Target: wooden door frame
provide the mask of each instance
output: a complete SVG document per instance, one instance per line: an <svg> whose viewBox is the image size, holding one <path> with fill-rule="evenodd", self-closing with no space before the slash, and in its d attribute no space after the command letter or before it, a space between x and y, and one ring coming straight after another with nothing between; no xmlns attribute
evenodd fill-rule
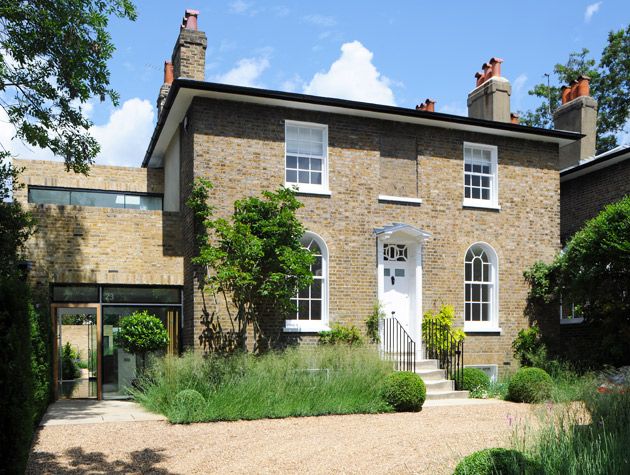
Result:
<svg viewBox="0 0 630 475"><path fill-rule="evenodd" d="M92 308L96 309L97 352L97 400L102 400L102 333L101 310L101 305L97 303L55 303L51 305L51 318L53 329L53 361L54 383L54 396L56 401L59 397L58 390L59 383L58 366L59 353L58 342L57 310L61 308Z"/></svg>

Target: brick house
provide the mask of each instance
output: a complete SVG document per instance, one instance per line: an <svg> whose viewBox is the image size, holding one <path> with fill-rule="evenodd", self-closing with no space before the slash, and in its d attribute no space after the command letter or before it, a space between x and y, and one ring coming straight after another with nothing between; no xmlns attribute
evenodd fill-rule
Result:
<svg viewBox="0 0 630 475"><path fill-rule="evenodd" d="M93 166L88 177L66 174L63 164L20 160L27 188L15 194L38 218L40 230L30 242L32 284L49 297L58 325L64 314L82 312L94 315L98 335L94 395L115 398L125 378L132 377L128 356L112 344L118 318L134 308L149 308L161 317L184 348L207 349L204 309L211 311L196 286L191 260L195 253L193 215L184 205L195 177L203 177L215 184L211 199L218 216L229 216L235 200L282 186L294 186L303 205L298 214L308 231L302 242L319 255L312 287L296 296L297 312L288 319L271 316L264 323L272 344L313 343L317 333L336 322L362 327L376 300L416 342L421 357L421 314L447 304L454 305L459 325L467 332L465 364L485 366L496 373L513 363L511 341L528 322L524 314L528 289L522 272L538 260L550 261L560 249L560 149L583 137L578 133L519 126L510 115L510 83L500 73L501 59L486 63L468 97L469 118L434 112L432 100L412 109L204 82L206 35L197 29L196 12L188 11L170 60L165 65L165 80L158 97L158 120L141 168Z"/></svg>
<svg viewBox="0 0 630 475"><path fill-rule="evenodd" d="M563 87L562 104L554 113L554 128L582 133L582 139L560 148L560 183L561 241L563 246L586 222L599 214L606 205L618 201L630 193L630 146L623 145L600 154L596 154L597 102L589 94L589 79L581 76L570 85ZM582 346L587 345L596 337L593 329L583 325L583 318L577 313L573 302L561 302L558 314L539 322L548 344L557 354L570 355L582 355ZM582 89L578 95L577 88Z"/></svg>

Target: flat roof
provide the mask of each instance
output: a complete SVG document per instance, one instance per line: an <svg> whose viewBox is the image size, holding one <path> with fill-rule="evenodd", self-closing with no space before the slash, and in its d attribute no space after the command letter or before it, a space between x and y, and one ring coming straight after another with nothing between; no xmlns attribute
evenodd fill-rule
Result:
<svg viewBox="0 0 630 475"><path fill-rule="evenodd" d="M560 172L561 182L568 181L610 166L614 165L630 158L630 145L623 145L596 156L589 160L574 166L566 168Z"/></svg>
<svg viewBox="0 0 630 475"><path fill-rule="evenodd" d="M341 99L214 83L183 78L178 78L173 81L141 166L146 167L156 158L155 166L159 166L173 134L183 119L194 97L202 97L299 109L410 123L517 138L556 143L562 146L584 137L579 133L532 127L516 124L485 120L435 112L420 111L413 109Z"/></svg>

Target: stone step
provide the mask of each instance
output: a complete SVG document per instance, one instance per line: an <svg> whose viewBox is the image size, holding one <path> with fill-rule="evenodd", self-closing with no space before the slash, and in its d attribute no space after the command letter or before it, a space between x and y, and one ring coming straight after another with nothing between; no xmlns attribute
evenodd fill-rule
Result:
<svg viewBox="0 0 630 475"><path fill-rule="evenodd" d="M417 360L415 363L416 370L422 370L439 369L437 360L430 359L432 360L426 359L428 360Z"/></svg>
<svg viewBox="0 0 630 475"><path fill-rule="evenodd" d="M430 392L432 393L427 392L426 397L427 400L432 400L455 399L468 399L468 391L440 391L438 392Z"/></svg>
<svg viewBox="0 0 630 475"><path fill-rule="evenodd" d="M426 386L427 394L432 393L448 391L454 391L454 382L451 380L442 379L440 380L430 380L424 381Z"/></svg>
<svg viewBox="0 0 630 475"><path fill-rule="evenodd" d="M425 381L438 380L442 380L446 379L446 374L445 370L439 369L416 369L416 373Z"/></svg>

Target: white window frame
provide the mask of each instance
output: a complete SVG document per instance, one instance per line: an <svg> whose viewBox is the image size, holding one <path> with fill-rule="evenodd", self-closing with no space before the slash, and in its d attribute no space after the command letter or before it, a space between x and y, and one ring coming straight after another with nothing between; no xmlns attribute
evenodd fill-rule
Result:
<svg viewBox="0 0 630 475"><path fill-rule="evenodd" d="M494 248L487 243L483 242L476 242L468 247L464 255L464 326L465 333L483 332L500 333L501 329L499 325L499 267L498 256ZM466 286L469 284L478 284L479 282L466 280L465 270L466 262L466 256L469 250L474 247L481 247L489 257L492 275L490 299L490 319L487 321L466 321Z"/></svg>
<svg viewBox="0 0 630 475"><path fill-rule="evenodd" d="M584 317L576 317L575 308L575 303L571 302L571 318L564 318L563 309L563 299L561 295L560 299L559 312L560 320L560 324L563 325L579 324L584 321Z"/></svg>
<svg viewBox="0 0 630 475"><path fill-rule="evenodd" d="M286 332L306 332L310 333L330 330L329 321L329 275L328 271L329 253L326 243L322 237L312 231L306 231L303 237L312 239L319 245L322 255L322 291L321 314L321 320L307 320L289 319L285 320L285 325L283 330Z"/></svg>
<svg viewBox="0 0 630 475"><path fill-rule="evenodd" d="M328 175L328 125L316 123L285 120L284 160L283 175L284 186L288 188L294 188L298 193L330 195ZM291 126L313 128L321 129L323 133L324 153L322 157L322 184L309 184L289 182L286 180L287 162L287 128Z"/></svg>
<svg viewBox="0 0 630 475"><path fill-rule="evenodd" d="M464 173L462 179L462 185L463 207L471 207L493 209L500 210L498 195L499 184L498 169L498 147L493 145L481 144L478 143L464 142L462 150L463 160L462 168ZM492 181L490 189L490 199L484 199L466 198L465 193L465 178L467 173L465 169L466 163L465 148L478 149L484 151L490 151L491 161L491 169Z"/></svg>

